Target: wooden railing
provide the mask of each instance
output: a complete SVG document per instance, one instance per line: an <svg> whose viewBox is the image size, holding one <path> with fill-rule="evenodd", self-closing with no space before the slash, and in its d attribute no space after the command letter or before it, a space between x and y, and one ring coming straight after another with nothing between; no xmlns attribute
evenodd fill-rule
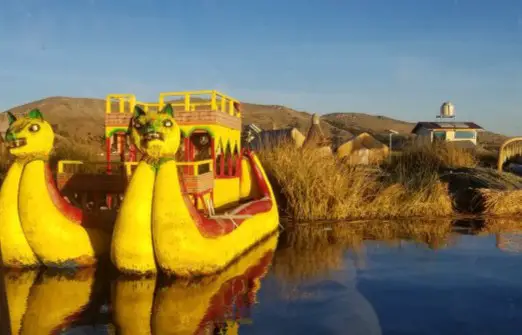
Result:
<svg viewBox="0 0 522 335"><path fill-rule="evenodd" d="M115 112L120 113L132 113L136 104L142 105L147 112L150 109L161 109L168 102L174 107L186 111L195 111L199 109L203 109L213 111L219 111L240 118L241 114L238 109L239 101L215 90L202 90L198 91L160 92L158 103L145 102L137 101L135 96L131 94L109 94L106 98L106 114L110 114ZM168 97L172 101L166 101Z"/></svg>
<svg viewBox="0 0 522 335"><path fill-rule="evenodd" d="M502 171L504 163L508 161L511 157L522 156L522 137L515 137L505 141L501 146L499 150L497 165L497 169L500 173Z"/></svg>
<svg viewBox="0 0 522 335"><path fill-rule="evenodd" d="M93 192L111 194L123 194L126 188L126 186L139 162L110 162L114 165L120 165L120 169L116 168L109 176L104 169L106 166L107 162L86 162L70 160L62 160L58 162L57 171L57 183L60 190L65 188L71 191L86 192ZM187 193L196 194L207 192L213 189L214 181L213 161L210 159L192 162L177 162L177 166L180 168Z"/></svg>
<svg viewBox="0 0 522 335"><path fill-rule="evenodd" d="M203 107L212 111L220 111L228 114L232 116L241 117L241 113L237 108L239 101L215 90L203 90L199 91L160 92L159 101L160 109L166 104L166 98L179 98L184 100L178 103L174 102L170 102L173 107L181 107L186 111L194 111L199 107Z"/></svg>

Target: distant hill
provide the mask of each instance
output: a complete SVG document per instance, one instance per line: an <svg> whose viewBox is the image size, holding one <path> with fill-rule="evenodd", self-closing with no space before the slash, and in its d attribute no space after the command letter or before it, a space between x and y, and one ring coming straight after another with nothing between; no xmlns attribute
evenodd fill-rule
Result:
<svg viewBox="0 0 522 335"><path fill-rule="evenodd" d="M104 116L105 100L99 99L60 97L50 97L8 109L12 112L19 113L38 107L46 118L55 128L59 141L69 141L74 144L87 145L102 149L104 130ZM388 130L392 129L401 133L398 137L408 138L413 127L414 123L397 120L383 116L358 113L337 113L321 115L321 124L324 134L335 137L341 142L343 142L356 134L367 131L383 141L388 141ZM243 124L254 123L264 129L295 127L305 135L311 121L311 114L307 112L297 111L287 107L278 105L266 105L246 103L242 103L243 117ZM479 142L490 148L498 147L507 137L502 135L489 132L479 134ZM6 115L0 112L0 121L5 120Z"/></svg>

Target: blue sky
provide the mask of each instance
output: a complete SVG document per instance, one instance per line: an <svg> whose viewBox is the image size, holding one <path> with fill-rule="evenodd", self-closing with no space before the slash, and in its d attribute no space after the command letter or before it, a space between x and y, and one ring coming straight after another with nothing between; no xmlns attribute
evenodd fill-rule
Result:
<svg viewBox="0 0 522 335"><path fill-rule="evenodd" d="M140 100L156 100L159 92L198 89L219 89L244 101L272 104L283 104L293 108L322 113L339 112L360 112L383 115L411 121L432 120L444 99L455 103L457 119L477 122L488 129L512 135L522 134L522 1L518 0L309 0L250 1L228 0L111 0L0 0L0 110L48 96L104 97L107 93L135 93Z"/></svg>

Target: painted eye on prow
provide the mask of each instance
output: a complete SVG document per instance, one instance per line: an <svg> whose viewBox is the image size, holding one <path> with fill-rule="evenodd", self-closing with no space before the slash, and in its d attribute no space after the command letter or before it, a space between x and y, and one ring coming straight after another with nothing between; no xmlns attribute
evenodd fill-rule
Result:
<svg viewBox="0 0 522 335"><path fill-rule="evenodd" d="M142 124L135 120L134 122L134 126L136 129L140 129L142 126Z"/></svg>
<svg viewBox="0 0 522 335"><path fill-rule="evenodd" d="M38 132L40 130L40 126L37 124L33 124L29 127L29 131L34 132Z"/></svg>
<svg viewBox="0 0 522 335"><path fill-rule="evenodd" d="M171 127L173 126L173 122L170 120L165 120L163 123L164 126L167 127Z"/></svg>

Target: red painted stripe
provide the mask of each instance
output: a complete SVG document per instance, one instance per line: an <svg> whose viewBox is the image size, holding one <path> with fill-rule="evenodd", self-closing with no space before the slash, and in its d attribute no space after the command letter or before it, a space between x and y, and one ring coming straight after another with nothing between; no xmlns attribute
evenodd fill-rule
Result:
<svg viewBox="0 0 522 335"><path fill-rule="evenodd" d="M53 203L60 212L68 219L76 223L81 224L83 220L83 214L82 210L72 205L65 200L60 193L53 178L51 168L47 162L45 165L45 175L47 187L50 196Z"/></svg>
<svg viewBox="0 0 522 335"><path fill-rule="evenodd" d="M56 185L54 178L53 179L51 168L47 162L45 165L45 174L47 189L50 197L53 203L60 213L62 213L66 218L72 222L83 226L84 227L94 227L106 229L111 229L112 225L103 226L110 217L95 213L85 213L82 209L75 206L66 201L61 194Z"/></svg>

